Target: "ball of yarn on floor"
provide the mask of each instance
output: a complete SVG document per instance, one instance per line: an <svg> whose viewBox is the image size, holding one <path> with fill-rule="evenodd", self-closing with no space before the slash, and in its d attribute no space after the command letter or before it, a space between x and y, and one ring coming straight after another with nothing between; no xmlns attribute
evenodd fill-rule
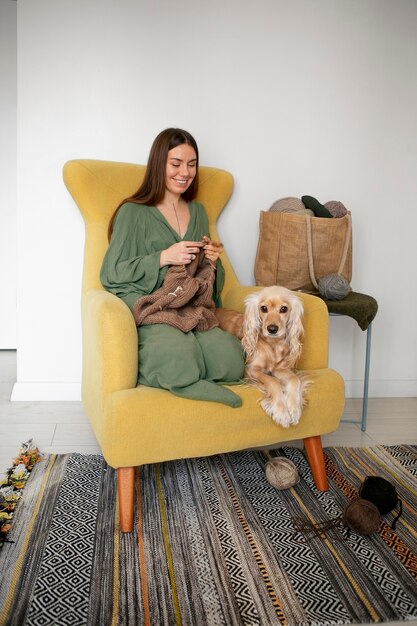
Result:
<svg viewBox="0 0 417 626"><path fill-rule="evenodd" d="M376 476L368 476L363 482L359 490L359 495L363 498L375 504L382 515L386 514L396 508L398 501L398 497L396 489L394 485L382 477Z"/></svg>
<svg viewBox="0 0 417 626"><path fill-rule="evenodd" d="M346 215L348 211L347 210L343 203L339 201L329 201L324 204L324 205L332 215L332 216L336 218L340 218Z"/></svg>
<svg viewBox="0 0 417 626"><path fill-rule="evenodd" d="M318 290L325 300L341 300L347 296L350 293L351 289L350 285L346 278L339 274L335 273L321 277L318 281Z"/></svg>
<svg viewBox="0 0 417 626"><path fill-rule="evenodd" d="M300 480L299 474L295 465L289 459L282 457L272 459L266 463L265 468L266 477L269 483L274 487L281 490L290 488L296 485Z"/></svg>
<svg viewBox="0 0 417 626"><path fill-rule="evenodd" d="M369 501L362 498L357 498L350 503L345 509L343 515L343 524L355 532L364 535L369 535L377 531L381 521L381 517L377 507Z"/></svg>
<svg viewBox="0 0 417 626"><path fill-rule="evenodd" d="M359 496L373 503L378 509L381 515L383 515L397 508L399 504L399 509L390 527L395 530L398 519L402 516L402 502L398 495L394 485L382 477L376 476L367 476L359 489Z"/></svg>

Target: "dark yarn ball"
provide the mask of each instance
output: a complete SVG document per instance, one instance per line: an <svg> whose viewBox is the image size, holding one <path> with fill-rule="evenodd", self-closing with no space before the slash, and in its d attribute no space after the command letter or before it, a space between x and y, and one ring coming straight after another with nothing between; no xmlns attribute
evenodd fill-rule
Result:
<svg viewBox="0 0 417 626"><path fill-rule="evenodd" d="M360 488L359 493L360 496L376 505L381 515L383 515L394 509L397 505L398 501L398 496L395 487L388 481L382 477L374 476L370 476L365 479Z"/></svg>
<svg viewBox="0 0 417 626"><path fill-rule="evenodd" d="M358 534L369 535L377 531L381 521L381 517L377 507L369 501L362 498L357 498L348 504L343 513L343 524Z"/></svg>
<svg viewBox="0 0 417 626"><path fill-rule="evenodd" d="M398 495L394 485L382 477L376 476L368 476L363 482L359 490L360 497L369 501L375 505L382 516L393 510L399 505L399 510L392 523L391 528L395 529L398 520L402 514L402 502Z"/></svg>

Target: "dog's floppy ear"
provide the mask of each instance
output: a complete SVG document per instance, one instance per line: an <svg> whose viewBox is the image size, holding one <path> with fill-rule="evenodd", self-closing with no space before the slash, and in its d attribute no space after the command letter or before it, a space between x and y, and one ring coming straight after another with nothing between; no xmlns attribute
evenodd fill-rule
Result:
<svg viewBox="0 0 417 626"><path fill-rule="evenodd" d="M295 363L301 354L302 348L302 342L304 335L304 330L302 321L303 313L303 305L301 300L298 296L291 294L291 309L287 324L287 341L290 348L290 353L293 358Z"/></svg>
<svg viewBox="0 0 417 626"><path fill-rule="evenodd" d="M243 326L243 333L242 344L246 354L247 360L251 360L254 356L256 352L256 348L258 341L259 332L261 324L258 307L259 299L259 293L251 293L245 300L245 310Z"/></svg>

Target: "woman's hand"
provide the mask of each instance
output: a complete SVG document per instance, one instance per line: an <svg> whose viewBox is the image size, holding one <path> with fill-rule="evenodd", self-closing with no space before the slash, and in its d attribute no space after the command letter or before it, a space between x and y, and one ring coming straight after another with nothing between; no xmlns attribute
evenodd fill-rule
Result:
<svg viewBox="0 0 417 626"><path fill-rule="evenodd" d="M206 257L213 263L215 263L223 251L224 247L222 243L218 242L212 241L205 235L202 240L203 242L203 249Z"/></svg>
<svg viewBox="0 0 417 626"><path fill-rule="evenodd" d="M160 253L160 267L167 265L186 265L190 263L194 260L196 255L204 245L204 242L182 241L181 242L174 244Z"/></svg>

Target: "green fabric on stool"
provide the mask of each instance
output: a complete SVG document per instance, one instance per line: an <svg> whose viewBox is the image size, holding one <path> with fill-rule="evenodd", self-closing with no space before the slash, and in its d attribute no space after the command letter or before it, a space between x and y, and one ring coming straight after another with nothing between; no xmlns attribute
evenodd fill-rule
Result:
<svg viewBox="0 0 417 626"><path fill-rule="evenodd" d="M375 317L378 310L378 305L376 300L371 296L355 292L351 292L343 299L338 301L332 300L327 300L323 299L330 313L349 316L355 319L361 329L366 330Z"/></svg>

